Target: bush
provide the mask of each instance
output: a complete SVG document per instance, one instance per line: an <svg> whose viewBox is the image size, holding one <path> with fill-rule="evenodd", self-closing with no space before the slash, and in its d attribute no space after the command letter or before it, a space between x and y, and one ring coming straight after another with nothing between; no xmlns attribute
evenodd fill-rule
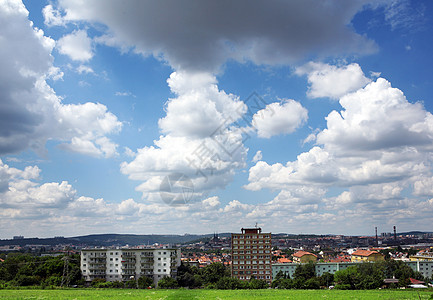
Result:
<svg viewBox="0 0 433 300"><path fill-rule="evenodd" d="M61 284L62 278L58 276L52 276L48 277L45 281L45 284L49 286L60 286Z"/></svg>
<svg viewBox="0 0 433 300"><path fill-rule="evenodd" d="M116 281L112 282L112 287L115 288L124 288L125 286L123 282L121 281Z"/></svg>
<svg viewBox="0 0 433 300"><path fill-rule="evenodd" d="M242 284L241 280L237 278L227 277L222 277L216 284L216 288L219 289L232 289L230 290L236 289L240 289L246 286Z"/></svg>
<svg viewBox="0 0 433 300"><path fill-rule="evenodd" d="M41 279L39 276L25 275L17 275L15 279L16 284L19 286L31 286L38 285L41 283Z"/></svg>
<svg viewBox="0 0 433 300"><path fill-rule="evenodd" d="M349 290L351 289L351 285L349 284L339 284L335 285L334 289L343 290Z"/></svg>
<svg viewBox="0 0 433 300"><path fill-rule="evenodd" d="M170 277L163 277L163 278L159 280L157 286L162 289L167 289L178 288L178 284L176 280L174 278Z"/></svg>
<svg viewBox="0 0 433 300"><path fill-rule="evenodd" d="M254 278L249 281L249 288L252 289L265 289L269 287L268 283L264 280L258 279L254 279Z"/></svg>
<svg viewBox="0 0 433 300"><path fill-rule="evenodd" d="M141 289L145 289L149 287L153 284L153 280L150 278L146 276L142 276L138 279L137 284L138 288Z"/></svg>
<svg viewBox="0 0 433 300"><path fill-rule="evenodd" d="M101 278L96 278L92 280L90 285L93 287L98 287L96 286L102 283L105 283L106 281L105 279Z"/></svg>
<svg viewBox="0 0 433 300"><path fill-rule="evenodd" d="M310 278L305 282L304 287L306 289L320 289L320 283L318 278Z"/></svg>
<svg viewBox="0 0 433 300"><path fill-rule="evenodd" d="M125 282L124 285L125 288L129 288L132 289L137 288L137 282L134 280L129 280Z"/></svg>

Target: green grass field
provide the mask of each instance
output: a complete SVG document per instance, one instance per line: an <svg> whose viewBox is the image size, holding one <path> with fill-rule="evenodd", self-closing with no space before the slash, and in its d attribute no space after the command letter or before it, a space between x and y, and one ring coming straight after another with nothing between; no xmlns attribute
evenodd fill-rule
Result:
<svg viewBox="0 0 433 300"><path fill-rule="evenodd" d="M45 299L150 299L173 299L177 300L186 299L269 299L379 299L383 300L390 299L433 299L433 290L363 290L359 291L325 290L218 290L139 290L117 289L66 289L64 290L0 290L0 299L36 299L40 300Z"/></svg>

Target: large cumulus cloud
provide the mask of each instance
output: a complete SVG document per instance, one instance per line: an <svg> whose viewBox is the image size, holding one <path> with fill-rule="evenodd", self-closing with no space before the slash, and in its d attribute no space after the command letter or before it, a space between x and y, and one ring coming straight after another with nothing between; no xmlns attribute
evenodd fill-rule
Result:
<svg viewBox="0 0 433 300"><path fill-rule="evenodd" d="M35 28L28 18L28 12L20 1L2 1L0 5L0 38L3 42L0 50L0 154L16 153L30 148L40 153L44 153L46 140L56 140L66 144L67 149L96 156L113 156L116 152L116 145L106 136L120 131L122 125L113 114L108 111L105 105L96 103L74 104L64 105L53 89L47 84L47 79L61 79L62 73L53 66L53 58L51 53L55 45L55 41L45 36L42 30Z"/></svg>
<svg viewBox="0 0 433 300"><path fill-rule="evenodd" d="M419 214L411 210L413 206L431 206L432 158L431 154L433 139L432 114L426 110L420 102L409 102L400 90L392 87L387 80L380 78L353 92L346 94L339 99L342 111L332 111L326 118L327 126L316 135L316 145L306 152L299 154L296 160L283 163L268 164L264 161L259 161L249 170L249 182L245 187L249 190L269 189L280 192L275 199L256 209L254 214L258 217L268 216L275 212L275 208L297 204L291 211L305 215L312 214L316 217L325 216L334 218L337 223L352 226L354 230L364 222L376 224L381 224L402 221L397 212ZM320 190L322 195L311 191L312 195L317 194L316 201L306 201L308 197L301 197L304 202L297 200L291 196L296 190L308 188ZM340 70L334 69L338 72L346 72L347 66ZM420 226L430 217L416 223Z"/></svg>
<svg viewBox="0 0 433 300"><path fill-rule="evenodd" d="M64 21L85 21L105 24L108 29L101 41L122 47L132 47L136 52L161 58L169 62L175 69L202 70L208 71L217 69L223 63L229 59L241 61L251 61L257 64L288 64L309 56L330 56L355 53L360 54L370 53L376 50L375 42L353 31L350 23L355 14L363 9L368 1L305 1L228 1L143 1L137 0L124 2L100 0L88 2L65 0L59 0L59 8L65 12ZM56 15L54 24L62 23L58 20L62 14L50 8L50 20Z"/></svg>

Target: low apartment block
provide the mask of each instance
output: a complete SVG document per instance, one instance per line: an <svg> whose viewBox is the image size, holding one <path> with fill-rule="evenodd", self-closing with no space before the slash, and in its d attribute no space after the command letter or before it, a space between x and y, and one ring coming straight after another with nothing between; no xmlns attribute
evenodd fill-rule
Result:
<svg viewBox="0 0 433 300"><path fill-rule="evenodd" d="M315 272L316 276L321 276L327 272L333 274L338 271L346 269L351 266L359 265L366 262L341 262L337 263L315 263ZM404 261L404 263L410 267L415 271L419 272L425 277L430 279L433 275L433 261L426 261ZM276 263L272 265L272 271L274 279L280 271L285 275L293 279L296 268L299 266L299 263Z"/></svg>
<svg viewBox="0 0 433 300"><path fill-rule="evenodd" d="M146 249L132 249L128 248L114 249L101 249L96 248L92 249L85 249L81 250L81 263L80 265L82 274L86 281L89 282L96 278L102 278L108 281L120 281L135 280L142 276L146 276L152 279L155 284L162 278L169 276L175 278L177 274L177 269L181 263L181 256L180 249Z"/></svg>

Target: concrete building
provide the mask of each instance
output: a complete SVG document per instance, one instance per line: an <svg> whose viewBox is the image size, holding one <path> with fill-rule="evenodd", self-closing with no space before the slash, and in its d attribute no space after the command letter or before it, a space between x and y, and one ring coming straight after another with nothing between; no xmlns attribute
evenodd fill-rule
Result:
<svg viewBox="0 0 433 300"><path fill-rule="evenodd" d="M351 266L354 266L363 262L341 262L337 263L315 263L315 270L316 276L320 276L327 272L333 274L338 271L346 269ZM405 261L404 263L406 264L414 270L421 273L423 277L432 278L433 274L433 261L429 261ZM274 279L280 270L287 276L293 277L295 270L299 265L299 263L277 263L272 265L272 275Z"/></svg>
<svg viewBox="0 0 433 300"><path fill-rule="evenodd" d="M292 255L293 259L293 262L297 263L301 263L316 262L317 260L317 255L314 254L309 252L303 251L298 251Z"/></svg>
<svg viewBox="0 0 433 300"><path fill-rule="evenodd" d="M109 248L105 249L81 249L81 261L80 266L82 274L86 281L89 282L96 278L102 278L108 281L125 281L133 279L135 280L142 276L147 276L151 278L155 284L162 278L167 276L176 277L177 273L177 268L181 263L181 256L180 249L146 249L136 249L122 248L120 249Z"/></svg>
<svg viewBox="0 0 433 300"><path fill-rule="evenodd" d="M410 261L425 261L423 260L433 261L433 252L427 251L420 251L415 255L409 256Z"/></svg>
<svg viewBox="0 0 433 300"><path fill-rule="evenodd" d="M232 262L231 275L242 280L248 280L253 276L257 279L261 279L266 280L269 284L272 280L271 260L272 256L271 251L271 233L262 233L260 228L241 228L241 234L231 234L232 248Z"/></svg>
<svg viewBox="0 0 433 300"><path fill-rule="evenodd" d="M354 252L353 252L351 256L351 261L354 262L367 262L382 261L384 260L384 256L380 253L376 251L364 250L358 250Z"/></svg>

